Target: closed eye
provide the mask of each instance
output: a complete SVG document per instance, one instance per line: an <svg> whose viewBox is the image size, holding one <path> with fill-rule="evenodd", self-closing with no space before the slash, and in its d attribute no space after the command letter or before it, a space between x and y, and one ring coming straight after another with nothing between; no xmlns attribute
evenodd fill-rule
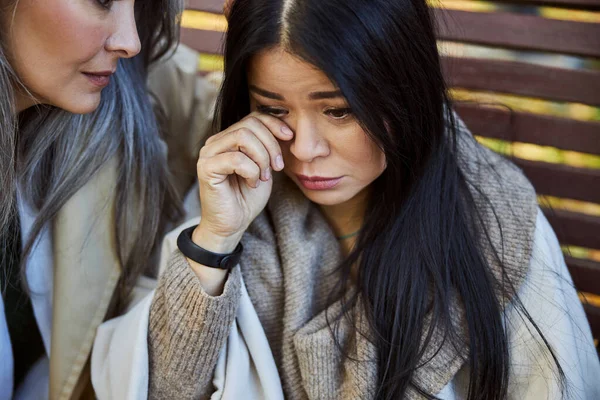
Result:
<svg viewBox="0 0 600 400"><path fill-rule="evenodd" d="M271 107L267 106L259 105L257 107L257 111L258 111L265 114L269 114L276 117L280 118L286 116L289 112L286 110L282 108Z"/></svg>
<svg viewBox="0 0 600 400"><path fill-rule="evenodd" d="M96 0L97 3L102 7L106 9L110 9L111 6L114 0Z"/></svg>

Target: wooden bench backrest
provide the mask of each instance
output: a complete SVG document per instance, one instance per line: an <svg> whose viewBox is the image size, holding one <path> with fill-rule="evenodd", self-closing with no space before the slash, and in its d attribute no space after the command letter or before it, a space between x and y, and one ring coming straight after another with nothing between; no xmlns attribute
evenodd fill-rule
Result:
<svg viewBox="0 0 600 400"><path fill-rule="evenodd" d="M443 60L444 72L451 87L463 90L516 95L562 103L574 103L597 108L596 117L579 118L559 117L543 113L535 113L467 102L457 102L456 109L476 136L551 147L556 149L600 155L600 70L565 68L512 60L450 55L444 55ZM521 51L562 54L590 59L600 59L600 23L581 22L551 19L536 15L527 15L509 12L479 12L434 8L434 13L438 26L438 38L442 41ZM580 291L600 296L600 212L584 213L571 210L543 208L558 236L561 244L595 250L598 259L573 257L567 251L566 259L576 286ZM555 163L513 158L534 185L539 194L594 204L600 204L600 168L584 168ZM204 54L221 54L224 36L222 31L206 30L189 28L184 25L182 32L182 42ZM548 6L600 12L600 0L512 0L512 4L536 6ZM223 0L187 0L187 9L221 15ZM595 337L600 337L600 302L583 302Z"/></svg>
<svg viewBox="0 0 600 400"><path fill-rule="evenodd" d="M438 26L438 38L442 40L521 51L530 51L600 59L600 23L592 23L550 19L537 15L528 15L505 12L475 12L435 9ZM563 103L575 103L595 107L600 106L600 69L575 69L536 64L520 61L444 56L445 74L450 86L463 89L517 95ZM456 109L474 134L508 141L550 146L557 149L600 155L600 108L591 120L582 120L466 103L458 103ZM600 204L600 168L581 168L562 164L513 158L534 185L538 194ZM600 216L565 210L543 208L562 244L589 249L600 249ZM577 288L583 292L600 295L600 261L573 257L567 253L566 260ZM522 0L515 3L539 6L567 7L600 12L600 0ZM595 337L600 337L600 308L584 303Z"/></svg>

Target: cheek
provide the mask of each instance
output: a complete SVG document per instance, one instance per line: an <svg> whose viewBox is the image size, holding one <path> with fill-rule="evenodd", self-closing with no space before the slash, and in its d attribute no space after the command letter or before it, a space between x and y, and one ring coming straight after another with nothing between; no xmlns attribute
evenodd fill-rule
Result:
<svg viewBox="0 0 600 400"><path fill-rule="evenodd" d="M382 173L386 165L385 156L382 150L373 142L362 128L358 127L354 129L351 135L347 135L347 139L343 140L337 141L335 145L335 153L339 154L343 159L347 167L351 169L356 177L367 179L374 179Z"/></svg>
<svg viewBox="0 0 600 400"><path fill-rule="evenodd" d="M71 79L79 78L79 72L85 63L101 52L108 35L107 23L93 7L93 3L84 1L44 0L21 0L16 11L9 40L9 51L12 63L19 77L30 91L45 99L57 95L62 91L68 92Z"/></svg>

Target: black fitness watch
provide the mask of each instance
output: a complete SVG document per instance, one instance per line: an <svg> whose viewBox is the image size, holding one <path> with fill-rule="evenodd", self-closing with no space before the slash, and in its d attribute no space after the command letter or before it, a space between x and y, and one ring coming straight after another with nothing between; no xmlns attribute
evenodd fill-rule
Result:
<svg viewBox="0 0 600 400"><path fill-rule="evenodd" d="M177 246L183 255L197 263L210 267L220 269L229 270L233 268L239 263L243 249L242 243L239 243L233 253L225 254L213 253L195 244L192 240L192 234L197 226L196 225L182 231L178 237L177 242Z"/></svg>

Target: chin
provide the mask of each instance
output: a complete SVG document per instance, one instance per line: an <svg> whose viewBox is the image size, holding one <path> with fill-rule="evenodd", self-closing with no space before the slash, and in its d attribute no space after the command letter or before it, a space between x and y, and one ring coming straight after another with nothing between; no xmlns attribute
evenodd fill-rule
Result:
<svg viewBox="0 0 600 400"><path fill-rule="evenodd" d="M305 196L311 201L319 205L326 206L333 206L341 204L346 202L354 197L353 195L343 191L337 190L313 191L303 190L305 189L301 188Z"/></svg>
<svg viewBox="0 0 600 400"><path fill-rule="evenodd" d="M94 112L98 107L100 103L101 97L100 91L96 93L79 96L73 96L71 100L67 102L60 104L56 104L56 106L69 112L75 114L88 114Z"/></svg>

